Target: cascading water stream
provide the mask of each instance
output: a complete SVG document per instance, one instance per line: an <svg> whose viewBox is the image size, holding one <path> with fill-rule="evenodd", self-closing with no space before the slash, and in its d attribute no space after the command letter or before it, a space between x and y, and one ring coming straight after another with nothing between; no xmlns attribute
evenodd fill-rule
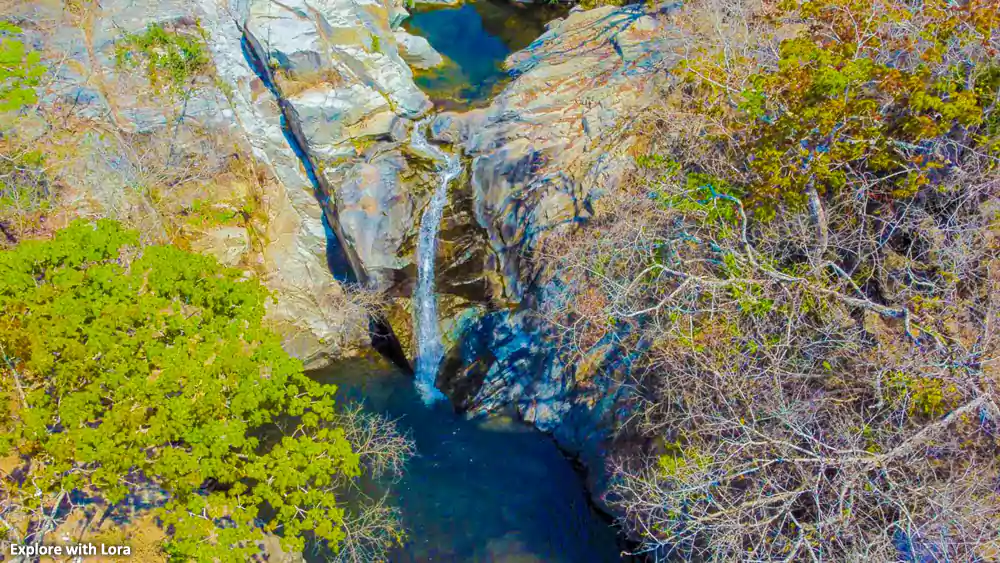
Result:
<svg viewBox="0 0 1000 563"><path fill-rule="evenodd" d="M435 386L437 371L444 354L438 327L437 308L437 297L435 289L435 263L438 233L447 199L448 184L462 173L461 160L455 155L448 154L426 140L424 128L428 120L424 119L415 125L410 139L413 148L444 164L438 168L438 184L421 219L417 248L417 282L413 297L417 351L415 376L417 388L426 405L445 398Z"/></svg>

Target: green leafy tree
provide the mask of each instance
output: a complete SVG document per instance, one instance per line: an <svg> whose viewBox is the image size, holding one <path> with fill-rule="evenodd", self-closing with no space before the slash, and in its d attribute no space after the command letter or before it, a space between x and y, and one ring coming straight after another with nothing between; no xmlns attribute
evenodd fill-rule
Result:
<svg viewBox="0 0 1000 563"><path fill-rule="evenodd" d="M45 70L40 61L40 55L36 52L27 50L23 42L15 37L21 34L22 30L18 27L6 22L0 21L0 111L5 112L18 110L37 101L37 95L34 88L38 85Z"/></svg>
<svg viewBox="0 0 1000 563"><path fill-rule="evenodd" d="M254 541L268 531L280 535L286 548L299 550L312 537L336 551L344 538L347 513L338 500L345 486L360 474L365 461L352 448L333 408L333 386L319 384L304 376L302 365L281 349L278 337L262 324L267 292L255 281L208 258L165 246L137 247L137 234L103 219L95 224L77 221L48 241L28 241L0 254L0 458L20 459L21 476L3 475L1 511L13 541L40 541L67 509L70 493L89 495L113 506L143 491L158 491L165 499L155 514L169 536L163 548L174 560L245 561L258 550Z"/></svg>

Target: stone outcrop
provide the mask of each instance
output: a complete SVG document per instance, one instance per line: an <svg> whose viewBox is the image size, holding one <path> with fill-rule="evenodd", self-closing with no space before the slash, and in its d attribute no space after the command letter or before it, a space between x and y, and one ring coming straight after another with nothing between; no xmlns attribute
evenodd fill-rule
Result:
<svg viewBox="0 0 1000 563"><path fill-rule="evenodd" d="M315 366L364 342L368 317L353 303L343 282L359 281L397 297L409 295L414 235L420 211L436 178L431 163L407 142L414 120L427 114L432 105L414 83L408 62L433 64L436 55L427 43L398 29L407 13L400 0L226 0L111 2L68 9L42 3L21 4L31 42L58 66L42 104L71 123L80 153L66 163L67 203L78 214L125 216L140 224L151 239L172 240L259 274L278 297L268 312L285 336L287 349ZM672 64L665 17L637 6L573 12L506 63L516 77L486 109L437 115L432 124L433 137L457 145L470 164L461 189L454 191L441 233L441 282L448 339L454 346L443 383L466 409L481 413L509 404L542 429L556 432L575 409L590 409L608 393L594 378L582 389L578 366L567 367L556 352L540 348L542 327L529 313L534 302L559 298L554 274L532 256L549 234L586 220L598 206L600 191L615 186L627 169L631 115L648 103L661 69ZM142 33L151 23L204 40L212 69L186 83L183 97L171 96L139 68L122 68L117 50L126 33ZM618 361L616 350L594 349L589 373ZM163 169L143 170L138 162L163 162Z"/></svg>
<svg viewBox="0 0 1000 563"><path fill-rule="evenodd" d="M550 23L548 32L506 62L516 77L486 108L465 113L443 112L433 121L433 137L458 145L471 160L470 186L476 220L485 231L504 278L504 290L509 306L465 321L441 371L438 384L463 410L477 414L512 408L525 420L554 435L563 447L580 454L591 467L600 468L600 438L614 422L621 371L629 369L633 351L618 349L611 340L599 342L581 357L564 357L547 331L552 330L534 314L539 303L563 300L558 272L551 271L535 255L551 235L585 221L600 210L600 195L621 181L635 159L626 153L640 133L631 130L631 120L655 99L654 89L661 85L676 56L665 14L637 6L573 10L567 18ZM600 481L599 470L591 476Z"/></svg>
<svg viewBox="0 0 1000 563"><path fill-rule="evenodd" d="M477 220L488 231L493 249L500 254L511 297L521 298L527 280L533 278L532 268L520 264L533 248L544 243L546 233L588 218L601 189L611 189L633 160L623 153L631 144L630 116L649 103L659 70L669 65L672 48L657 29L664 25L656 16L637 7L615 8L610 6L588 11L574 10L567 18L550 23L549 30L526 49L511 56L505 64L517 78L486 108L463 113L448 112L438 115L433 124L434 139L458 144L472 160L471 188L475 191Z"/></svg>
<svg viewBox="0 0 1000 563"><path fill-rule="evenodd" d="M386 290L411 259L400 251L410 232L415 212L423 203L434 178L425 168L413 166L408 150L408 134L413 121L431 109L431 103L415 84L397 41L404 33L392 27L406 12L395 0L364 2L325 0L308 3L252 0L245 26L246 43L273 93L281 100L285 121L302 155L311 167L320 196L331 215L329 223L342 231L343 247L354 271L363 273L372 286ZM421 57L427 59L437 54L427 44Z"/></svg>
<svg viewBox="0 0 1000 563"><path fill-rule="evenodd" d="M21 3L12 16L22 19L30 44L43 53L54 72L43 93L39 139L54 143L53 122L59 118L59 144L74 146L61 171L65 216L116 216L140 227L146 239L179 243L258 273L278 298L268 313L284 336L287 349L315 367L367 342L368 316L341 282L368 275L333 278L338 251L356 252L355 270L373 275L373 285L384 286L408 260L399 254L414 212L423 175L408 164L403 147L411 121L430 109L430 103L413 83L411 71L399 53L396 27L407 14L400 0L286 2L226 0L110 2L99 3ZM151 23L204 42L210 67L184 84L182 95L171 91L165 82L153 83L142 66L123 65L118 51L127 33L143 33ZM429 61L435 53L418 45L407 51Z"/></svg>
<svg viewBox="0 0 1000 563"><path fill-rule="evenodd" d="M404 59L412 66L416 68L425 69L433 68L443 64L444 60L442 56L433 49L430 44L425 38L409 34L404 30L399 29L394 32L394 37L399 47L400 53Z"/></svg>

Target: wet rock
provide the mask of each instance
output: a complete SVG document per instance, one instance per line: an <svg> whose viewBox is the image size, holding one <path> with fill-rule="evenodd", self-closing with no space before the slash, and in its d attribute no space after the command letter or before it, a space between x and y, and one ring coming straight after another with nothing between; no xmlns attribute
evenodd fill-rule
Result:
<svg viewBox="0 0 1000 563"><path fill-rule="evenodd" d="M563 437L565 445L577 450L584 449L605 423L605 416L619 389L612 376L629 365L629 356L614 347L610 341L599 343L586 358L577 358L578 364L566 364L547 336L546 331L550 330L526 309L516 312L500 311L463 319L463 325L453 329L459 336L446 358L437 386L452 397L457 407L473 415L483 415L513 406L522 419L547 432L553 432ZM590 363L594 371L581 386L577 370L584 363ZM569 415L575 417L574 424L563 427Z"/></svg>
<svg viewBox="0 0 1000 563"><path fill-rule="evenodd" d="M487 234L476 222L471 191L461 188L469 182L467 176L463 176L455 184L455 189L451 190L449 205L446 209L439 236L435 278L440 292L459 298L468 303L503 303L503 282L499 275L496 258L490 249ZM447 309L441 308L441 312L445 313Z"/></svg>
<svg viewBox="0 0 1000 563"><path fill-rule="evenodd" d="M551 435L563 451L577 458L587 469L587 487L593 502L610 514L612 510L603 504L608 484L604 461L615 429L622 428L630 413L621 407L630 390L621 384L627 377L638 351L620 349L609 339L578 355L566 357L553 343L552 327L545 326L529 308L518 311L497 311L480 315L471 314L456 319L455 337L443 364L436 386L452 399L454 405L471 417L483 417L500 412L513 412L520 419Z"/></svg>

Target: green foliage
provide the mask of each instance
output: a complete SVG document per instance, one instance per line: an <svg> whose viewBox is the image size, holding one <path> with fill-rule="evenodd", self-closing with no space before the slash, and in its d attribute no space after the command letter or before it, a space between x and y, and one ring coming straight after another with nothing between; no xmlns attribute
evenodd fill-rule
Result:
<svg viewBox="0 0 1000 563"><path fill-rule="evenodd" d="M150 24L142 34L126 34L115 47L116 64L120 67L145 65L147 77L152 86L166 86L173 95L182 94L189 88L196 77L206 73L209 67L209 58L204 46L204 33L199 26L195 35L182 34L176 31L168 31L158 24Z"/></svg>
<svg viewBox="0 0 1000 563"><path fill-rule="evenodd" d="M722 178L699 172L682 173L681 164L673 160L664 160L658 154L637 158L637 164L641 167L660 171L661 175L659 179L666 189L650 191L649 197L657 201L660 207L698 215L703 224L719 227L723 236L731 235L738 222L738 207L735 201L743 196L741 187L732 184ZM685 187L679 191L670 188L672 181L678 181Z"/></svg>
<svg viewBox="0 0 1000 563"><path fill-rule="evenodd" d="M719 139L736 140L733 152L741 158L750 178L748 189L761 217L771 216L779 203L801 207L810 188L821 194L843 191L863 175L877 197L902 198L913 196L922 187L938 183L951 165L945 152L934 148L944 139L973 139L996 154L996 117L992 111L999 89L996 65L946 61L943 54L962 45L989 43L996 25L995 7L986 2L954 3L944 0L923 1L918 8L889 8L877 12L864 0L790 0L783 3L785 13L797 13L809 23L806 31L781 43L778 67L759 69L748 77L748 86L738 93L722 88L732 73L722 58L690 60L682 71L700 93L694 103L706 106L724 127ZM912 37L912 28L920 29L919 37ZM735 64L753 65L753 60L744 60Z"/></svg>
<svg viewBox="0 0 1000 563"><path fill-rule="evenodd" d="M578 5L587 10L597 8L603 6L622 6L626 4L626 0L579 0Z"/></svg>
<svg viewBox="0 0 1000 563"><path fill-rule="evenodd" d="M201 199L196 199L187 211L189 223L199 227L238 225L252 214L253 210L250 204L246 204L240 209L234 209L226 205L214 205Z"/></svg>
<svg viewBox="0 0 1000 563"><path fill-rule="evenodd" d="M685 447L680 441L665 444L666 452L658 458L659 474L661 478L670 479L677 479L705 469L712 463L712 457L702 453L692 446Z"/></svg>
<svg viewBox="0 0 1000 563"><path fill-rule="evenodd" d="M254 542L268 529L282 536L287 549L301 549L308 534L335 546L344 539L344 512L335 493L360 472L359 459L334 421L332 388L306 378L301 363L282 350L278 337L261 324L268 295L258 282L217 264L213 259L162 246L136 248L138 236L105 219L93 224L77 221L48 241L28 241L0 254L0 382L0 457L16 455L25 460L28 479L3 481L7 500L31 514L61 492L77 491L115 503L148 487L161 488L169 497L156 514L169 535L165 548L174 560L245 561L258 550ZM201 488L211 479L223 485L214 491Z"/></svg>
<svg viewBox="0 0 1000 563"><path fill-rule="evenodd" d="M898 371L890 374L887 380L887 386L890 393L889 399L898 405L904 406L910 416L917 416L935 419L945 414L957 406L959 399L958 389L952 384L947 384L940 379L928 377L915 376Z"/></svg>
<svg viewBox="0 0 1000 563"><path fill-rule="evenodd" d="M40 57L39 53L27 50L21 40L13 38L23 33L20 28L9 23L0 21L0 112L15 111L37 102L37 96L35 89L45 71L44 67L40 62Z"/></svg>
<svg viewBox="0 0 1000 563"><path fill-rule="evenodd" d="M730 286L729 291L731 297L736 301L740 311L752 317L762 318L766 315L771 312L774 307L774 300L766 296L763 288L759 285L751 283L739 283Z"/></svg>
<svg viewBox="0 0 1000 563"><path fill-rule="evenodd" d="M681 170L681 164L674 159L660 154L653 153L651 154L643 154L636 157L636 164L641 168L661 172L665 175L669 176L675 174Z"/></svg>

